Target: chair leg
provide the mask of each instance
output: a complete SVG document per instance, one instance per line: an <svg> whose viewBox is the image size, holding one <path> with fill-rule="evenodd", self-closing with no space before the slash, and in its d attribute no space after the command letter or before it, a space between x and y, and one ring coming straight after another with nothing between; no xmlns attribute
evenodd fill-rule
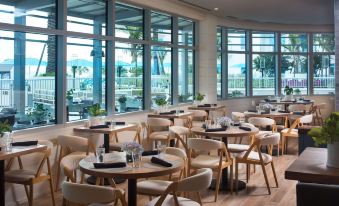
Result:
<svg viewBox="0 0 339 206"><path fill-rule="evenodd" d="M250 166L247 162L246 167L246 183L248 183L249 179L249 174Z"/></svg>
<svg viewBox="0 0 339 206"><path fill-rule="evenodd" d="M269 196L271 193L271 192L268 180L266 171L265 166L263 163L261 164L264 176L266 185L268 190Z"/></svg>
<svg viewBox="0 0 339 206"><path fill-rule="evenodd" d="M274 165L272 160L271 165L272 169L275 181L276 182L276 186L279 187L277 178Z"/></svg>
<svg viewBox="0 0 339 206"><path fill-rule="evenodd" d="M238 164L239 163L235 162L235 174L236 188L236 194L238 194Z"/></svg>
<svg viewBox="0 0 339 206"><path fill-rule="evenodd" d="M29 193L28 186L26 185L24 185L25 191L27 198L28 200L29 198Z"/></svg>
<svg viewBox="0 0 339 206"><path fill-rule="evenodd" d="M52 202L53 206L55 206L55 199L53 187L53 181L51 176L49 180L50 186L50 191L51 189L50 193L51 191Z"/></svg>
<svg viewBox="0 0 339 206"><path fill-rule="evenodd" d="M281 138L281 155L283 156L284 155L285 143L285 137L282 133Z"/></svg>
<svg viewBox="0 0 339 206"><path fill-rule="evenodd" d="M233 181L233 165L231 165L230 168L230 187L231 193L233 196L233 186L234 182Z"/></svg>
<svg viewBox="0 0 339 206"><path fill-rule="evenodd" d="M202 205L202 201L201 196L199 192L196 193L197 197L197 200L200 205Z"/></svg>
<svg viewBox="0 0 339 206"><path fill-rule="evenodd" d="M215 198L215 202L217 202L219 189L220 185L221 176L222 170L221 166L218 171L216 182Z"/></svg>
<svg viewBox="0 0 339 206"><path fill-rule="evenodd" d="M55 191L58 191L60 179L60 174L61 176L60 171L61 173L60 169L61 171L60 162L59 160L57 168L57 172L55 186Z"/></svg>
<svg viewBox="0 0 339 206"><path fill-rule="evenodd" d="M29 191L30 189L29 194L29 206L33 206L33 185L31 182L30 187L30 188Z"/></svg>

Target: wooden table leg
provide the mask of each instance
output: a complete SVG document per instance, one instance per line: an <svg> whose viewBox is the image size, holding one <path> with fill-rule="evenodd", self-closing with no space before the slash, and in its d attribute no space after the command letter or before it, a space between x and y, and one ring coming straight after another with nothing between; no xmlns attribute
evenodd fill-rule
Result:
<svg viewBox="0 0 339 206"><path fill-rule="evenodd" d="M4 160L0 160L0 205L5 205L5 183L4 172L5 162Z"/></svg>
<svg viewBox="0 0 339 206"><path fill-rule="evenodd" d="M109 153L109 144L110 138L109 134L104 134L104 143L105 153Z"/></svg>
<svg viewBox="0 0 339 206"><path fill-rule="evenodd" d="M137 204L137 179L128 179L128 206L136 206Z"/></svg>

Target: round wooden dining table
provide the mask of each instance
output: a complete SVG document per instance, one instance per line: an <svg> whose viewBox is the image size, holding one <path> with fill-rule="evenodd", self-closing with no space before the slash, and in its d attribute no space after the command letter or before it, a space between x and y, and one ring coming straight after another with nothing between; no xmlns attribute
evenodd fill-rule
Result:
<svg viewBox="0 0 339 206"><path fill-rule="evenodd" d="M236 126L231 126L231 127L224 131L212 132L206 132L204 128L198 128L200 127L192 128L192 130L191 130L193 134L203 137L214 138L220 138L220 140L224 142L226 147L227 147L228 143L228 138L231 137L254 137L255 134L259 133L259 129L255 127L251 127L251 131L249 131L243 130ZM226 167L224 170L223 168L221 182L219 190L225 191L229 190L228 185L228 170ZM238 181L238 189L241 190L245 188L246 188L246 183L242 181ZM210 188L215 190L215 180L213 180Z"/></svg>
<svg viewBox="0 0 339 206"><path fill-rule="evenodd" d="M131 163L127 164L127 167L119 168L95 169L93 163L97 161L95 156L89 156L80 161L79 165L82 172L86 174L91 175L102 178L113 179L111 178L117 177L124 178L128 180L128 206L137 206L137 179L155 177L168 175L179 171L183 169L184 165L184 160L174 155L163 154L161 158L173 164L171 167L166 167L159 165L151 163L152 156L146 156L142 157L141 163L141 167L132 167ZM113 156L120 152L115 152L116 154L112 153L105 154L104 159L108 156Z"/></svg>

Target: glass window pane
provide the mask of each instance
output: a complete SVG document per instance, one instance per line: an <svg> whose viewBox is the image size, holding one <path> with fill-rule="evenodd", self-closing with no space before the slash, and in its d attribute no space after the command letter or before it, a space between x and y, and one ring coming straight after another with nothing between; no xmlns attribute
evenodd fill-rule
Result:
<svg viewBox="0 0 339 206"><path fill-rule="evenodd" d="M101 35L105 35L106 11L106 0L88 0L84 1L78 0L67 0L67 30L70 31L86 33Z"/></svg>
<svg viewBox="0 0 339 206"><path fill-rule="evenodd" d="M55 56L55 36L42 35L17 32L7 32L11 38L4 37L0 34L0 44L4 49L0 49L0 66L1 70L0 77L0 121L7 120L12 124L15 130L41 126L53 123L55 122Z"/></svg>
<svg viewBox="0 0 339 206"><path fill-rule="evenodd" d="M257 54L253 55L253 82L252 80L253 94L254 96L271 95L275 95L275 76L276 68L275 55L267 54Z"/></svg>
<svg viewBox="0 0 339 206"><path fill-rule="evenodd" d="M178 75L178 80L179 84L178 87L179 101L180 103L193 101L194 83L194 71L193 54L193 50L185 49L179 49L178 52L178 70L179 68Z"/></svg>
<svg viewBox="0 0 339 206"><path fill-rule="evenodd" d="M172 20L171 16L155 12L151 12L151 37L153 41L166 42L171 42L172 40Z"/></svg>
<svg viewBox="0 0 339 206"><path fill-rule="evenodd" d="M42 0L30 1L16 1L0 0L0 22L14 24L30 26L46 28L52 28L52 29L56 28L55 2L55 0L46 1Z"/></svg>
<svg viewBox="0 0 339 206"><path fill-rule="evenodd" d="M143 46L139 44L116 43L115 56L115 100L116 112L122 113L135 111L142 110L143 102Z"/></svg>
<svg viewBox="0 0 339 206"><path fill-rule="evenodd" d="M143 39L143 10L138 8L133 7L121 4L116 4L115 23L115 36L118 37L133 39Z"/></svg>
<svg viewBox="0 0 339 206"><path fill-rule="evenodd" d="M221 99L222 95L221 93L222 91L222 84L221 77L222 79L221 70L222 54L221 52L217 52L217 98L220 99Z"/></svg>
<svg viewBox="0 0 339 206"><path fill-rule="evenodd" d="M307 56L301 55L282 55L282 66L281 70L282 74L281 73L282 83L282 94L284 94L284 90L285 86L288 86L294 89L299 89L301 93L302 94L306 94L309 92L307 91L308 85L308 61Z"/></svg>
<svg viewBox="0 0 339 206"><path fill-rule="evenodd" d="M231 51L246 51L246 32L242 30L228 29L228 50Z"/></svg>
<svg viewBox="0 0 339 206"><path fill-rule="evenodd" d="M81 40L82 44L74 43L80 41L80 39L72 38L67 38L67 91L66 95L67 115L68 121L71 121L88 118L88 114L87 107L97 103L99 103L104 110L105 107L105 42L100 40L84 39Z"/></svg>
<svg viewBox="0 0 339 206"><path fill-rule="evenodd" d="M313 34L313 51L316 52L334 52L335 45L334 34L332 33L325 33L321 34Z"/></svg>
<svg viewBox="0 0 339 206"><path fill-rule="evenodd" d="M178 41L179 45L183 45L192 46L194 45L194 23L193 21L181 18L178 18L178 24L179 28L178 33Z"/></svg>
<svg viewBox="0 0 339 206"><path fill-rule="evenodd" d="M313 83L314 87L314 94L333 94L335 91L335 55L315 55L314 58L314 68L313 66L314 72L314 79Z"/></svg>
<svg viewBox="0 0 339 206"><path fill-rule="evenodd" d="M254 52L274 52L275 50L275 34L273 33L267 33L257 32L253 32L252 35L252 48Z"/></svg>
<svg viewBox="0 0 339 206"><path fill-rule="evenodd" d="M286 33L282 33L281 36L281 51L287 53L287 52L291 53L296 52L307 52L308 50L308 35L306 34L302 34L292 33L288 34Z"/></svg>
<svg viewBox="0 0 339 206"><path fill-rule="evenodd" d="M246 60L246 55L244 54L228 54L228 96L231 97L241 97L246 95L246 75L247 71Z"/></svg>
<svg viewBox="0 0 339 206"><path fill-rule="evenodd" d="M151 49L151 89L152 102L152 106L156 106L154 100L157 98L164 98L167 100L168 104L171 104L171 83L172 57L172 53L171 48L167 47L156 46L152 46Z"/></svg>
<svg viewBox="0 0 339 206"><path fill-rule="evenodd" d="M217 35L216 39L217 51L221 50L222 38L222 34L221 27L217 27Z"/></svg>

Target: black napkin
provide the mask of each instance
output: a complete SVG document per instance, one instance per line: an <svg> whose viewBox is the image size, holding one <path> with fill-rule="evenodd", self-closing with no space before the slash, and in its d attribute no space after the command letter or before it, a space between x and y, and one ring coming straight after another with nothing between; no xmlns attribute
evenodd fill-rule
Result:
<svg viewBox="0 0 339 206"><path fill-rule="evenodd" d="M214 128L206 129L205 132L213 132L226 131L227 127L223 127L221 128Z"/></svg>
<svg viewBox="0 0 339 206"><path fill-rule="evenodd" d="M186 111L182 110L179 110L179 113L184 113ZM170 112L176 113L176 110L171 110Z"/></svg>
<svg viewBox="0 0 339 206"><path fill-rule="evenodd" d="M28 141L18 142L14 142L13 141L12 146L35 146L39 143L38 142L37 140L33 141Z"/></svg>
<svg viewBox="0 0 339 206"><path fill-rule="evenodd" d="M199 105L196 107L211 107L211 105L207 106L209 105Z"/></svg>
<svg viewBox="0 0 339 206"><path fill-rule="evenodd" d="M251 131L251 128L242 126L240 126L239 129L247 131Z"/></svg>
<svg viewBox="0 0 339 206"><path fill-rule="evenodd" d="M276 109L274 108L272 109L270 110L272 111L276 111Z"/></svg>
<svg viewBox="0 0 339 206"><path fill-rule="evenodd" d="M114 122L116 126L117 125L126 125L126 122L118 121L119 122ZM106 122L106 125L111 125L111 122Z"/></svg>
<svg viewBox="0 0 339 206"><path fill-rule="evenodd" d="M162 115L173 114L175 114L175 111L170 111L168 112L161 112L158 114Z"/></svg>
<svg viewBox="0 0 339 206"><path fill-rule="evenodd" d="M257 112L259 111L255 110L248 110L248 112L258 113Z"/></svg>
<svg viewBox="0 0 339 206"><path fill-rule="evenodd" d="M271 114L269 113L271 112L267 111L268 112L264 111L259 114Z"/></svg>
<svg viewBox="0 0 339 206"><path fill-rule="evenodd" d="M98 169L111 168L121 168L126 167L126 163L124 162L118 162L114 163L93 163L94 167L94 168Z"/></svg>
<svg viewBox="0 0 339 206"><path fill-rule="evenodd" d="M281 100L281 102L291 102L291 100Z"/></svg>
<svg viewBox="0 0 339 206"><path fill-rule="evenodd" d="M294 115L303 115L305 113L303 112L293 112Z"/></svg>
<svg viewBox="0 0 339 206"><path fill-rule="evenodd" d="M240 125L239 121L238 123L234 123L231 125L236 126L240 126Z"/></svg>
<svg viewBox="0 0 339 206"><path fill-rule="evenodd" d="M311 100L305 99L302 101L307 102L311 102Z"/></svg>
<svg viewBox="0 0 339 206"><path fill-rule="evenodd" d="M93 129L98 129L105 128L109 128L109 126L105 124L106 125L101 125L91 126L88 128Z"/></svg>
<svg viewBox="0 0 339 206"><path fill-rule="evenodd" d="M172 164L162 159L160 159L156 157L152 157L151 160L152 163L167 167L172 167Z"/></svg>
<svg viewBox="0 0 339 206"><path fill-rule="evenodd" d="M288 111L282 110L278 110L279 113L291 113Z"/></svg>
<svg viewBox="0 0 339 206"><path fill-rule="evenodd" d="M144 151L142 152L142 156L147 156L158 155L159 153L159 151L157 150L150 150L148 151Z"/></svg>

